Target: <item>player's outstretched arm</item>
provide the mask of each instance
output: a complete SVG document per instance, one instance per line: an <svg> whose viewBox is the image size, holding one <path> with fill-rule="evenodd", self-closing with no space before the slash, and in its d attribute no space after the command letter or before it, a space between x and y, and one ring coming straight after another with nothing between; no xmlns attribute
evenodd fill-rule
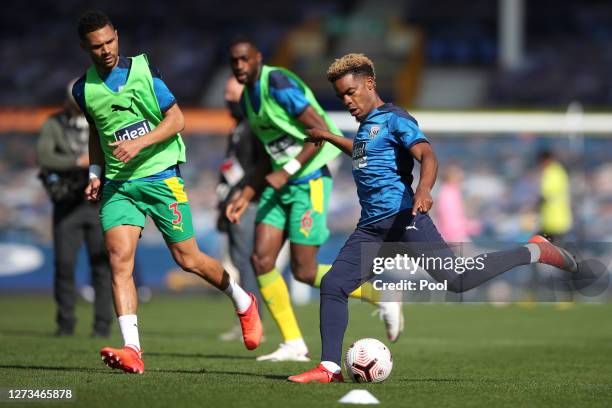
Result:
<svg viewBox="0 0 612 408"><path fill-rule="evenodd" d="M328 127L324 119L309 105L297 118L301 123L305 125L306 129L313 128L323 129L329 131ZM294 158L303 166L318 153L321 148L321 146L310 144L304 144L302 151Z"/></svg>
<svg viewBox="0 0 612 408"><path fill-rule="evenodd" d="M428 212L431 208L433 204L433 200L431 195L431 191L435 183L437 175L438 165L437 159L433 150L429 143L423 142L414 145L409 149L414 158L420 162L421 166L419 183L415 192L413 199L413 205L412 214L416 215L418 211L422 213Z"/></svg>
<svg viewBox="0 0 612 408"><path fill-rule="evenodd" d="M314 143L316 145L320 145L325 142L330 142L346 154L352 157L353 144L353 140L351 139L336 135L328 131L320 129L307 129L306 131L309 137L306 140L306 142Z"/></svg>
<svg viewBox="0 0 612 408"><path fill-rule="evenodd" d="M271 173L266 176L266 180L269 185L278 190L287 183L290 177L314 157L322 147L311 143L305 143L300 152L288 163L282 168ZM328 129L327 125L324 120L311 106L307 106L306 109L296 118L307 128L317 128Z"/></svg>
<svg viewBox="0 0 612 408"><path fill-rule="evenodd" d="M129 162L133 158L143 149L147 147L164 141L178 133L184 129L184 118L181 110L177 104L175 104L164 113L164 119L158 125L158 126L149 133L136 139L123 141L119 141L108 144L115 148L113 154L117 159L125 163Z"/></svg>
<svg viewBox="0 0 612 408"><path fill-rule="evenodd" d="M104 155L100 143L100 139L96 128L93 124L89 124L89 139L88 143L89 153L89 182L85 190L85 198L89 201L97 201L100 199L101 177L105 164Z"/></svg>

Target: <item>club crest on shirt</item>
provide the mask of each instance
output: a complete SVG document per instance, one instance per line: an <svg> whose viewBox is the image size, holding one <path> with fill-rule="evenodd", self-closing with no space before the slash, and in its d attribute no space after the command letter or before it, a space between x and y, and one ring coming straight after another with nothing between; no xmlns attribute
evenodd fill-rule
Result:
<svg viewBox="0 0 612 408"><path fill-rule="evenodd" d="M372 126L369 131L369 138L372 139L376 137L379 132L380 128L379 126Z"/></svg>

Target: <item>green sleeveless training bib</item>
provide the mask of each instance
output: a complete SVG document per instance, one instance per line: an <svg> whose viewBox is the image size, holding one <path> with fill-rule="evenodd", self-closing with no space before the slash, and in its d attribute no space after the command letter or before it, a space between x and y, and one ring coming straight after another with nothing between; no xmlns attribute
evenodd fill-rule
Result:
<svg viewBox="0 0 612 408"><path fill-rule="evenodd" d="M129 74L125 86L118 92L111 91L100 77L93 65L87 70L85 86L85 102L88 113L93 119L100 138L100 142L105 158L105 177L114 180L130 180L150 176L179 163L185 162L185 146L179 133L164 141L141 150L136 156L127 163L117 160L112 154L114 148L108 144L116 141L136 139L147 134L163 120L163 115L159 107L153 86L153 80L146 56L143 54L133 58Z"/></svg>
<svg viewBox="0 0 612 408"><path fill-rule="evenodd" d="M263 143L271 159L273 169L277 170L290 160L299 154L306 138L305 127L298 119L293 117L280 106L269 92L269 75L271 71L278 70L295 81L302 90L311 107L324 119L331 132L342 137L341 132L321 107L308 87L299 77L284 68L274 67L263 65L260 78L260 107L259 112L254 112L248 93L248 88L244 87L244 97L248 121L253 131ZM325 143L322 149L291 178L294 179L299 178L322 167L339 154L340 150L330 143Z"/></svg>

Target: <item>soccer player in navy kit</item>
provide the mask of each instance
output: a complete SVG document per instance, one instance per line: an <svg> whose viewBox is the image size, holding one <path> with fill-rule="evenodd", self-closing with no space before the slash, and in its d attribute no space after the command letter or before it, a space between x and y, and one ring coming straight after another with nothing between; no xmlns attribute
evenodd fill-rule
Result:
<svg viewBox="0 0 612 408"><path fill-rule="evenodd" d="M291 305L288 289L275 263L284 241L290 240L291 271L295 279L318 288L323 277L332 265L318 264L316 255L329 236L327 225L327 211L333 182L326 164L342 153L331 144L320 146L304 142L307 138L306 129L316 127L341 135L340 131L321 107L307 85L297 76L284 68L265 65L258 47L248 38L238 36L229 48L233 74L239 82L245 84L241 101L252 131L263 144L266 152L255 166L255 170L242 190L227 204L226 217L233 223L238 223L252 196L261 192L258 211L256 216L255 239L252 260L261 294L271 315L281 332L283 341L277 351L257 357L257 361L310 361L309 352ZM374 291L357 288L350 295L369 301L378 306L381 317L385 324L389 341L396 341L402 330L403 319L400 302L380 302L371 295Z"/></svg>
<svg viewBox="0 0 612 408"><path fill-rule="evenodd" d="M361 273L361 246L366 243L403 242L421 242L434 244L424 255L430 257L455 258L454 253L446 245L427 213L433 205L431 194L436 178L438 167L436 156L429 142L418 126L417 121L404 110L392 104L383 102L376 91L374 64L364 54L348 54L334 62L328 70L327 76L344 105L360 124L354 140L338 137L326 131L317 129L309 130L310 140L315 143L330 142L353 158L353 173L362 210L360 219L354 232L350 236L321 284L320 330L322 341L321 363L313 369L288 378L294 382L314 382L325 383L343 381L340 366L344 333L348 323L348 294L365 281ZM464 292L516 266L538 262L548 264L572 272L576 271L577 265L572 255L565 250L555 246L541 236L535 236L525 245L514 249L490 253L484 259L484 268L468 270L460 274L442 264L426 271L438 282L446 281L449 292ZM412 190L412 172L415 159L421 163L420 178L416 190Z"/></svg>

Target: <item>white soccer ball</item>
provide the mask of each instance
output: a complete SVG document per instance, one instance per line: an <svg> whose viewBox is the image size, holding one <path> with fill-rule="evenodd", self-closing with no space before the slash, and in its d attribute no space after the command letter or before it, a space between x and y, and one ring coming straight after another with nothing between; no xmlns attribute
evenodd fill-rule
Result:
<svg viewBox="0 0 612 408"><path fill-rule="evenodd" d="M353 343L347 350L345 356L345 368L348 376L355 382L381 382L388 378L392 370L393 362L390 350L381 341L370 338L364 338Z"/></svg>

